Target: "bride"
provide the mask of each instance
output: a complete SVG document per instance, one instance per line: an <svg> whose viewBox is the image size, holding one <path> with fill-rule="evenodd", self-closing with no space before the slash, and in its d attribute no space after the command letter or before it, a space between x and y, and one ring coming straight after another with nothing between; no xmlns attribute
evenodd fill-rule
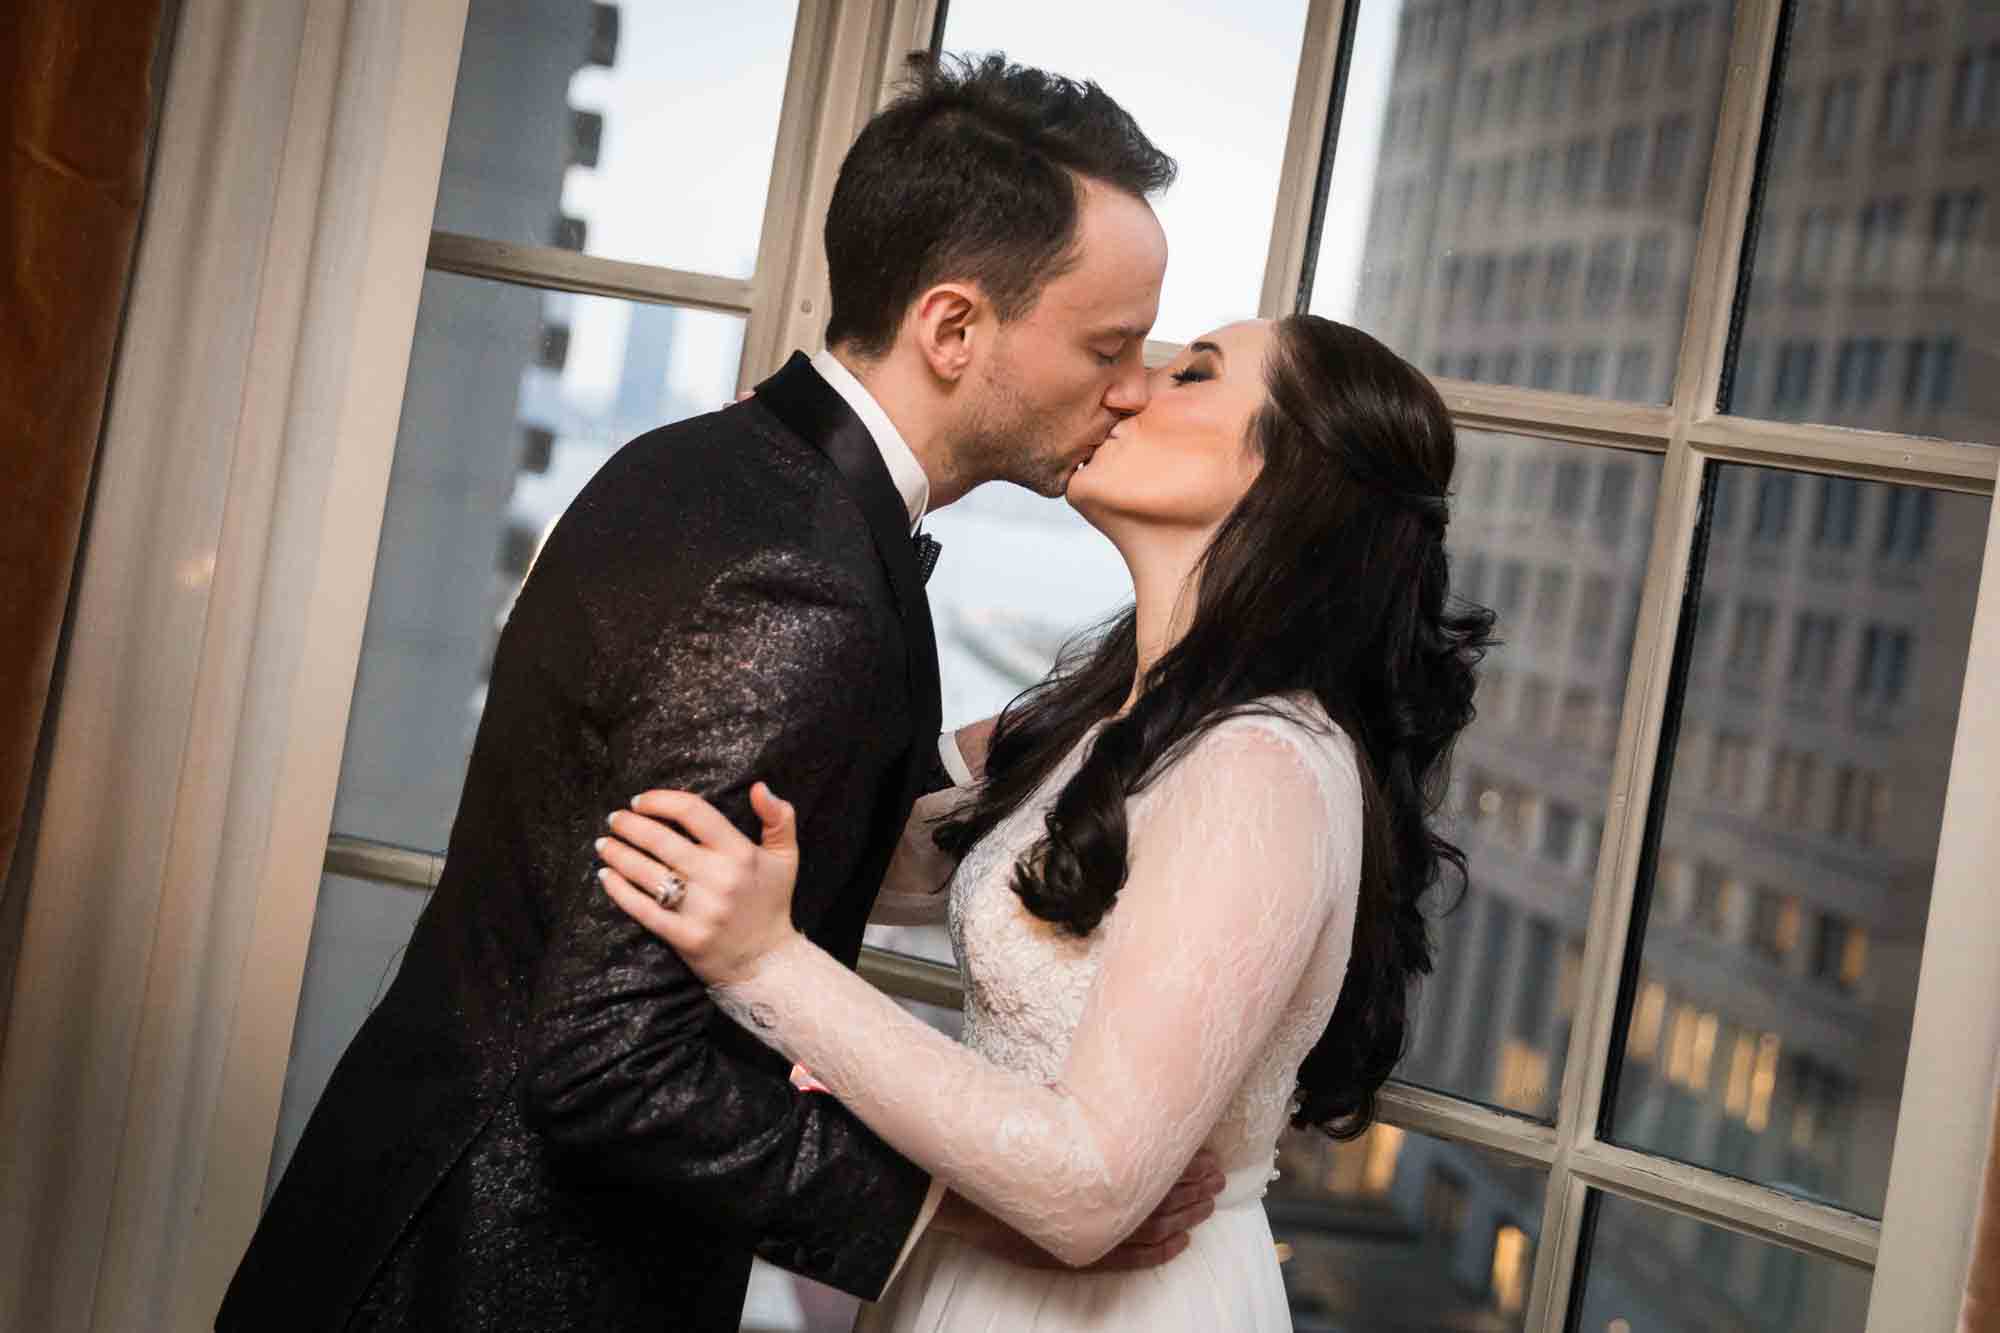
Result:
<svg viewBox="0 0 2000 1333"><path fill-rule="evenodd" d="M734 1020L804 1067L886 1141L952 1190L893 1286L860 1319L866 1330L1289 1329L1288 1308L1261 1199L1285 1123L1358 1135L1404 1045L1408 987L1431 963L1422 898L1464 856L1430 827L1452 741L1471 718L1475 667L1492 626L1490 612L1449 602L1444 536L1455 439L1445 406L1422 375L1366 334L1315 316L1231 325L1190 344L1068 485L1068 502L1117 546L1132 574L1136 604L997 719L960 734L975 781L933 829L919 811L884 896L903 909L919 894L945 908L966 984L962 1046L926 1026L794 931L788 908L799 855L790 807L761 785L752 798L765 827L760 848L696 795L650 792L613 819L600 878L619 905L683 955ZM1216 1154L1228 1183L1182 1253L1154 1269L1100 1274L1027 1267L979 1247L952 1226L977 1206L1076 1268L1107 1254L1160 1202L1198 1148ZM929 843L960 859L950 874L922 875Z"/></svg>

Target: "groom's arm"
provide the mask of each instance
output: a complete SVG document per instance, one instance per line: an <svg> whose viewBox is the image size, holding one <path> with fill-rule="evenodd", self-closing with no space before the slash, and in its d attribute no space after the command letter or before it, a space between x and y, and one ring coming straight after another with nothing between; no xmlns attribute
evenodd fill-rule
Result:
<svg viewBox="0 0 2000 1333"><path fill-rule="evenodd" d="M595 859L587 838L563 873L569 892L537 979L523 1097L528 1121L558 1145L570 1166L655 1190L663 1208L737 1232L773 1262L866 1298L877 1298L937 1194L927 1173L895 1153L832 1098L798 1092L772 1064L742 1049L702 985L675 953L616 908L594 878ZM880 660L873 621L858 590L839 573L790 553L753 562L706 598L700 614L655 632L642 625L622 626L632 660L646 665L629 707L606 728L608 778L600 798L606 813L648 788L673 787L702 793L748 832L758 827L746 794L761 779L798 807L802 826L821 808L873 809L896 756L837 733ZM802 915L825 910L827 894L801 904Z"/></svg>

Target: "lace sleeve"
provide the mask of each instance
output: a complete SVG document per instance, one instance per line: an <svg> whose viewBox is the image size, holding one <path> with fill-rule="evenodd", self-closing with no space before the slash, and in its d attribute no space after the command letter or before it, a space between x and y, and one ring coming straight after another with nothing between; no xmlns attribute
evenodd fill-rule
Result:
<svg viewBox="0 0 2000 1333"><path fill-rule="evenodd" d="M802 1063L890 1145L1069 1264L1086 1265L1110 1250L1153 1210L1213 1127L1272 1032L1321 943L1341 954L1330 974L1340 976L1349 942L1360 845L1359 789L1346 750L1286 720L1235 718L1210 731L1134 805L1130 878L1106 924L1100 964L1060 1080L1046 1086L997 1067L935 1032L803 940L775 955L751 979L716 990L722 1007L771 1046Z"/></svg>

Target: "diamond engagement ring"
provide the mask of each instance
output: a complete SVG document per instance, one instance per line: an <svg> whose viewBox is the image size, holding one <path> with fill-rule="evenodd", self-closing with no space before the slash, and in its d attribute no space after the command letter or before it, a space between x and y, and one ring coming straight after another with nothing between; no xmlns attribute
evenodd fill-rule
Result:
<svg viewBox="0 0 2000 1333"><path fill-rule="evenodd" d="M660 882L650 889L649 893L662 908L672 911L678 908L687 890L687 882L678 874L670 869L664 871Z"/></svg>

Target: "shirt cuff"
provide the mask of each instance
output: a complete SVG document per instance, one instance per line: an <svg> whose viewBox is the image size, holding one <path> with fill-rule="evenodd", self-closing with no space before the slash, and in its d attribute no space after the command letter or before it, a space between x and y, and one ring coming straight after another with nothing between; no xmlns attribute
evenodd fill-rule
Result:
<svg viewBox="0 0 2000 1333"><path fill-rule="evenodd" d="M886 1294L938 1210L946 1186L942 1181L933 1176L928 1193L888 1279L883 1284L882 1293Z"/></svg>
<svg viewBox="0 0 2000 1333"><path fill-rule="evenodd" d="M943 767L956 787L969 788L976 785L976 780L957 743L955 730L946 730L939 735L938 750Z"/></svg>

